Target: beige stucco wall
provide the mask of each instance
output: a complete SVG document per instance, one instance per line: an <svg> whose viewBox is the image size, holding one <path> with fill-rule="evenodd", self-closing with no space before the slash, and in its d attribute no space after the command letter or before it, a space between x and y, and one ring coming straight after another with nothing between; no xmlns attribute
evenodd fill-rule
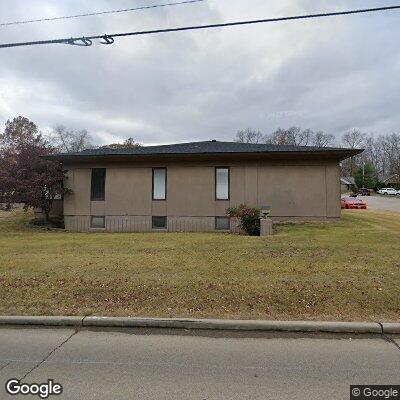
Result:
<svg viewBox="0 0 400 400"><path fill-rule="evenodd" d="M106 215L106 230L115 231L151 231L151 216L168 216L168 231L214 231L214 216L224 216L227 207L245 203L250 206L270 205L272 209L272 217L278 219L302 219L306 218L333 219L340 217L340 191L339 170L337 162L299 162L293 163L244 162L218 165L214 163L171 163L160 165L133 164L105 164L92 166L107 168L105 201L90 202L91 167L83 165L68 165L68 178L65 185L73 190L73 194L64 197L64 211L66 228L73 231L84 231L89 229L91 215ZM230 166L230 201L215 201L215 166ZM152 201L152 167L167 167L167 201Z"/></svg>

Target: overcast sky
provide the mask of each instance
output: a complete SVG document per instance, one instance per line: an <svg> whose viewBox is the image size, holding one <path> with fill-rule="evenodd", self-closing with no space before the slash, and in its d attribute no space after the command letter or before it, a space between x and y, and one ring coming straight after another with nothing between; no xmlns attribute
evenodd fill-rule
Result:
<svg viewBox="0 0 400 400"><path fill-rule="evenodd" d="M400 11L305 21L167 34L117 39L113 46L94 45L87 48L59 45L27 47L0 50L0 125L19 114L34 120L44 132L57 124L88 130L97 144L105 144L131 137L145 144L152 144L214 139L232 141L237 130L250 127L268 134L279 127L286 128L294 125L332 133L338 137L345 131L354 128L377 134L399 132L400 122ZM35 40L119 32L282 16L399 4L395 1L375 0L206 0L200 3L118 14L0 28L0 42ZM62 0L14 0L0 3L0 23L16 20L58 16L171 2L176 0Z"/></svg>

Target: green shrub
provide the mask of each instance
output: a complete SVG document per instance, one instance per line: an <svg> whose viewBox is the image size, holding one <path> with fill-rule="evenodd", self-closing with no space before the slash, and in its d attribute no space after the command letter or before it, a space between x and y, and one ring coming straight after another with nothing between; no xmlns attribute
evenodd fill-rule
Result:
<svg viewBox="0 0 400 400"><path fill-rule="evenodd" d="M41 218L35 218L30 221L31 226L32 225L37 226L45 226L46 224L46 223L45 219Z"/></svg>
<svg viewBox="0 0 400 400"><path fill-rule="evenodd" d="M55 218L51 218L48 223L44 218L35 218L30 221L30 225L41 227L51 228L55 228L64 229L64 223L63 219L54 217Z"/></svg>
<svg viewBox="0 0 400 400"><path fill-rule="evenodd" d="M235 207L231 207L226 210L228 216L232 218L233 217L237 217L240 221L240 225L245 232L249 235L254 236L260 236L260 209L254 208L249 207L244 204L240 204L239 206Z"/></svg>

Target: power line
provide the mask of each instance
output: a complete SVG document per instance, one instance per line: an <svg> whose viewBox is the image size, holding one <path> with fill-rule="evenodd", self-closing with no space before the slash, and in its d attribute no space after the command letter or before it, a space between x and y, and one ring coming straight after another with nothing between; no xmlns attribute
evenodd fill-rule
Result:
<svg viewBox="0 0 400 400"><path fill-rule="evenodd" d="M97 12L80 14L72 15L68 16L54 17L45 18L28 20L16 21L8 22L4 23L0 23L0 27L32 23L41 22L55 21L60 20L71 19L83 17L95 16L120 13L136 11L163 7L180 5L201 2L205 0L187 0L185 1L175 2L162 4L158 4L149 6L142 6L134 8L130 8L117 10L113 10Z"/></svg>
<svg viewBox="0 0 400 400"><path fill-rule="evenodd" d="M162 29L132 32L81 37L75 37L59 39L25 42L19 42L0 44L0 48L17 47L50 44L65 44L83 46L91 46L93 40L100 39L102 44L110 44L114 43L114 39L120 37L145 35L194 30L199 30L223 27L228 27L246 25L277 22L299 20L346 15L349 15L382 11L386 11L400 9L400 6L389 6L385 7L353 10L335 12L303 15L284 17L272 18L256 20L231 22L225 23L202 25L181 27Z"/></svg>

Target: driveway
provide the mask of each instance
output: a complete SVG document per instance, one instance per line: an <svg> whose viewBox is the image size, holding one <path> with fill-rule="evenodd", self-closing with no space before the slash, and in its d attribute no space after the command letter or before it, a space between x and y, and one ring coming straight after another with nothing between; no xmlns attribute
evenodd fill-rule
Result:
<svg viewBox="0 0 400 400"><path fill-rule="evenodd" d="M53 399L108 399L186 399L190 400L241 399L349 399L350 384L399 384L400 356L400 347L380 336L321 336L257 334L221 333L212 335L196 331L157 331L152 334L145 330L108 331L55 329L24 329L0 328L0 399L11 398L5 394L5 383L12 378L18 378L27 383L42 383L52 378L63 386L63 394ZM27 397L18 396L12 398L23 399Z"/></svg>
<svg viewBox="0 0 400 400"><path fill-rule="evenodd" d="M368 207L372 209L376 209L390 211L400 212L400 196L395 197L383 196L371 196L369 197L362 197L367 203Z"/></svg>

